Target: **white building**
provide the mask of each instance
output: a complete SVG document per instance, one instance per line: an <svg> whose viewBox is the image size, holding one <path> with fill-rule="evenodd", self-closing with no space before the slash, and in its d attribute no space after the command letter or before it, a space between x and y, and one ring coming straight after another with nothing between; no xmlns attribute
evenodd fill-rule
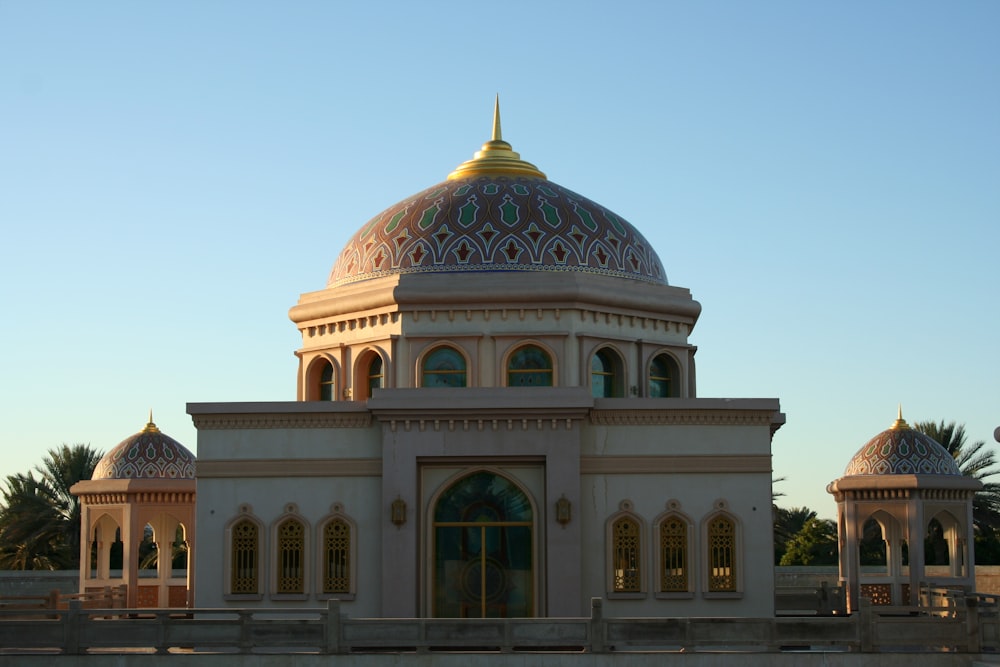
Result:
<svg viewBox="0 0 1000 667"><path fill-rule="evenodd" d="M502 140L497 112L491 140L443 181L387 209L363 225L337 258L325 289L303 294L289 314L302 333L296 401L275 403L197 403L187 406L198 430L195 606L317 606L338 597L349 615L373 617L579 616L589 614L590 597L604 597L608 616L769 616L773 614L771 437L784 421L777 399L697 398L692 331L701 309L687 289L669 285L659 257L633 225L599 205L550 181Z"/></svg>

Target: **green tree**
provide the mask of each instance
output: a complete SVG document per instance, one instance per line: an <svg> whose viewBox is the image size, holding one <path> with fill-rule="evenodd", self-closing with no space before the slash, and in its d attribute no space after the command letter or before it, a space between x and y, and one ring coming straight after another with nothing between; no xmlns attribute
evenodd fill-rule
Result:
<svg viewBox="0 0 1000 667"><path fill-rule="evenodd" d="M103 454L82 443L71 446L65 445L50 450L40 466L25 474L9 475L6 479L0 511L0 567L8 569L75 569L79 567L79 548L81 536L80 501L68 490L77 482L91 478Z"/></svg>
<svg viewBox="0 0 1000 667"><path fill-rule="evenodd" d="M963 475L974 478L983 483L983 488L975 495L973 503L973 518L978 532L991 532L1000 526L1000 483L989 480L1000 472L994 449L987 448L985 441L979 440L967 443L964 425L959 425L954 422L946 423L942 420L938 423L930 422L918 422L913 425L914 429L932 438L940 444L951 454Z"/></svg>
<svg viewBox="0 0 1000 667"><path fill-rule="evenodd" d="M780 565L836 565L838 561L838 541L836 524L832 521L811 516L802 527L789 541L785 552L780 561Z"/></svg>
<svg viewBox="0 0 1000 667"><path fill-rule="evenodd" d="M774 536L775 564L779 564L788 547L789 542L805 525L811 519L816 518L816 512L804 507L787 509L773 506L774 520Z"/></svg>

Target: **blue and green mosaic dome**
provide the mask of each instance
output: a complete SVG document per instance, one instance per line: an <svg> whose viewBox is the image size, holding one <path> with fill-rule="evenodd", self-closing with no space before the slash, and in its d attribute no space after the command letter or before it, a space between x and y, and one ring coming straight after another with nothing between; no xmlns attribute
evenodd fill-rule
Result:
<svg viewBox="0 0 1000 667"><path fill-rule="evenodd" d="M909 427L900 417L892 427L880 433L866 443L852 458L845 471L844 476L869 475L912 474L962 475L954 459L945 448L930 437Z"/></svg>
<svg viewBox="0 0 1000 667"><path fill-rule="evenodd" d="M498 104L494 113L493 138L470 160L462 164L444 181L391 206L367 222L347 243L332 268L327 287L332 287L390 275L441 272L573 271L624 278L666 285L664 266L645 238L626 220L596 203L549 180L535 166L522 160L500 136Z"/></svg>
<svg viewBox="0 0 1000 667"><path fill-rule="evenodd" d="M432 272L577 271L667 284L663 265L644 237L626 220L586 198L545 179L502 174L494 174L444 181L390 207L367 222L345 246L334 266L327 285L331 287L388 275Z"/></svg>
<svg viewBox="0 0 1000 667"><path fill-rule="evenodd" d="M162 433L151 420L143 430L125 439L102 457L95 469L92 479L195 479L195 456L177 441Z"/></svg>

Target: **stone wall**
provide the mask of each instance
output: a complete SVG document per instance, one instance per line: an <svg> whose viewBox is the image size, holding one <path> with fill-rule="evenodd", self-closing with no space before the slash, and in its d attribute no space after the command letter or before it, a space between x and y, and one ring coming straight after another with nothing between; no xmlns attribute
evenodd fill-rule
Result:
<svg viewBox="0 0 1000 667"><path fill-rule="evenodd" d="M831 587L839 585L839 575L837 566L823 566L819 567L801 566L776 566L775 571L775 587L820 587L824 581ZM1000 566L992 565L981 565L976 567L976 591L982 593L1000 595ZM928 573L934 574L935 567L927 567Z"/></svg>
<svg viewBox="0 0 1000 667"><path fill-rule="evenodd" d="M0 570L0 597L7 596L41 596L48 595L53 589L67 595L79 593L79 571L18 571Z"/></svg>
<svg viewBox="0 0 1000 667"><path fill-rule="evenodd" d="M977 592L996 595L1000 595L1000 566L992 565L994 566L976 566L976 588Z"/></svg>
<svg viewBox="0 0 1000 667"><path fill-rule="evenodd" d="M78 571L14 571L0 570L0 596L18 596L47 595L53 588L64 594L78 594ZM775 587L819 588L824 581L831 587L839 585L838 567L834 566L815 567L803 566L777 566L775 570ZM1000 595L1000 566L976 566L977 592Z"/></svg>

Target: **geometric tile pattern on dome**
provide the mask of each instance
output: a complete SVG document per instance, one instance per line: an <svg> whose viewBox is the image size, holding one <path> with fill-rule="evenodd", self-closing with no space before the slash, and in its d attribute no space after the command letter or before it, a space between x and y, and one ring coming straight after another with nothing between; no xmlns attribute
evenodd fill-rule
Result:
<svg viewBox="0 0 1000 667"><path fill-rule="evenodd" d="M328 280L328 288L386 275L434 272L534 271L575 271L633 279L666 285L664 266L645 238L628 222L593 201L542 178L498 175L482 175L442 182L394 205L372 218L351 238L336 261Z"/></svg>
<svg viewBox="0 0 1000 667"><path fill-rule="evenodd" d="M845 471L844 476L865 475L919 474L956 475L962 474L952 456L939 444L928 436L910 428L894 429L885 430L867 442L852 458Z"/></svg>
<svg viewBox="0 0 1000 667"><path fill-rule="evenodd" d="M138 478L195 479L195 458L191 452L178 442L158 431L144 430L124 440L104 456L97 465L92 479L121 479Z"/></svg>

